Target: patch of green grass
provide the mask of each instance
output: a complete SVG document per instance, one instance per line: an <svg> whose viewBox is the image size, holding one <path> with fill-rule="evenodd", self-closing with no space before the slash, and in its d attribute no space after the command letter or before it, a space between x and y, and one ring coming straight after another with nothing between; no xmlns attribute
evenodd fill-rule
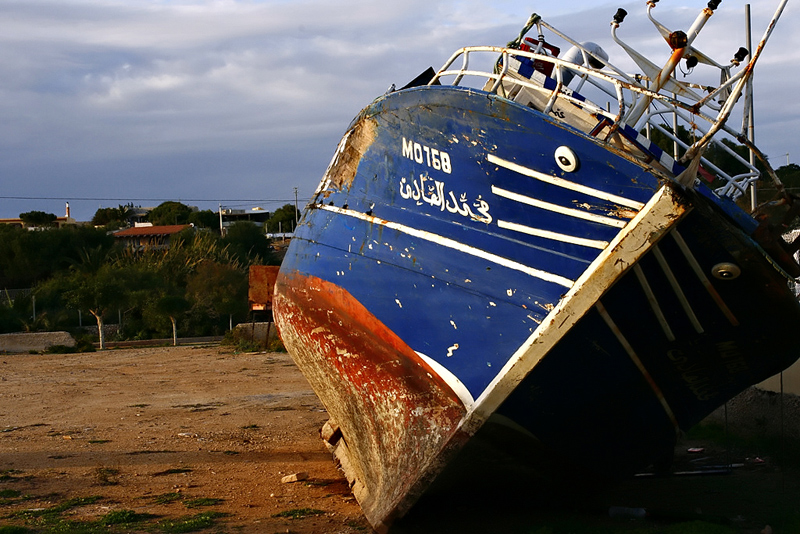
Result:
<svg viewBox="0 0 800 534"><path fill-rule="evenodd" d="M180 474L192 472L192 468L174 468L154 473L152 476L164 476L174 474Z"/></svg>
<svg viewBox="0 0 800 534"><path fill-rule="evenodd" d="M213 506L224 502L224 499L214 498L197 498L193 499L187 500L184 503L187 508L196 508L209 506Z"/></svg>
<svg viewBox="0 0 800 534"><path fill-rule="evenodd" d="M199 531L214 526L216 519L228 515L223 513L210 511L201 513L193 516L188 516L180 518L164 520L156 523L157 529L167 534L178 534Z"/></svg>
<svg viewBox="0 0 800 534"><path fill-rule="evenodd" d="M308 508L297 508L284 511L275 514L271 517L276 517L296 519L300 519L311 516L316 516L325 514L325 511L316 509Z"/></svg>
<svg viewBox="0 0 800 534"><path fill-rule="evenodd" d="M4 482L18 479L18 477L14 476L23 473L18 470L10 469L12 470L6 470L0 471L0 482Z"/></svg>
<svg viewBox="0 0 800 534"><path fill-rule="evenodd" d="M181 493L173 492L159 495L152 497L152 502L156 504L167 504L178 501L182 500L185 498Z"/></svg>
<svg viewBox="0 0 800 534"><path fill-rule="evenodd" d="M236 455L241 454L237 451L230 450L227 450L223 451L223 454L228 455Z"/></svg>
<svg viewBox="0 0 800 534"><path fill-rule="evenodd" d="M16 526L0 527L0 534L12 534L34 532L38 534L101 534L108 533L111 526L116 525L125 527L151 519L156 516L149 514L139 514L130 510L113 511L94 521L78 521L70 519L65 519L56 514L47 514L37 517L34 521L36 530L32 531L23 526ZM46 510L51 513L54 508Z"/></svg>
<svg viewBox="0 0 800 534"><path fill-rule="evenodd" d="M24 495L19 491L11 489L6 489L4 490L0 490L0 506L15 504L31 498L29 495Z"/></svg>
<svg viewBox="0 0 800 534"><path fill-rule="evenodd" d="M255 424L249 424L251 425L246 425L242 427L241 428L245 430L257 430L260 428L259 425Z"/></svg>
<svg viewBox="0 0 800 534"><path fill-rule="evenodd" d="M98 467L95 471L95 477L99 484L105 486L117 485L119 483L116 479L120 473L119 469L103 467Z"/></svg>
<svg viewBox="0 0 800 534"><path fill-rule="evenodd" d="M727 526L701 521L689 521L666 526L658 530L652 529L643 532L656 532L666 534L736 534L740 531Z"/></svg>
<svg viewBox="0 0 800 534"><path fill-rule="evenodd" d="M103 498L99 496L86 497L70 499L45 509L24 510L5 516L10 519L21 519L31 526L9 525L0 526L0 534L21 534L25 533L48 534L106 534L111 531L116 532L127 531L132 525L153 519L155 515L144 513L137 513L131 510L116 510L108 513L92 521L77 521L73 519L65 518L62 514L78 507L94 504ZM140 532L141 527L132 527L136 532ZM153 529L147 528L148 532Z"/></svg>
<svg viewBox="0 0 800 534"><path fill-rule="evenodd" d="M14 513L9 517L16 517L31 518L38 517L53 518L70 509L95 503L103 498L100 496L91 496L69 499L64 502L48 508L33 510L22 510Z"/></svg>
<svg viewBox="0 0 800 534"><path fill-rule="evenodd" d="M368 527L356 520L351 520L346 522L346 526L357 531L366 531Z"/></svg>
<svg viewBox="0 0 800 534"><path fill-rule="evenodd" d="M107 534L108 528L104 525L99 524L95 522L88 522L65 519L62 519L50 525L44 531L38 531L44 534Z"/></svg>
<svg viewBox="0 0 800 534"><path fill-rule="evenodd" d="M156 517L151 514L141 513L137 513L131 510L117 510L108 513L97 522L103 525L125 525L142 522L150 519Z"/></svg>
<svg viewBox="0 0 800 534"><path fill-rule="evenodd" d="M89 440L88 443L91 444L103 444L111 442L113 440L105 439L98 439L94 440Z"/></svg>

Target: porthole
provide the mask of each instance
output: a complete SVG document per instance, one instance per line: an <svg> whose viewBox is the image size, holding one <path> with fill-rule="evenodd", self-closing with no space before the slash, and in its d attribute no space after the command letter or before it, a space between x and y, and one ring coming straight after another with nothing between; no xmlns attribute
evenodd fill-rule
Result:
<svg viewBox="0 0 800 534"><path fill-rule="evenodd" d="M732 280L739 277L741 273L741 269L736 265L732 263L724 262L726 263L720 263L714 266L711 271L713 276L718 279L725 280Z"/></svg>
<svg viewBox="0 0 800 534"><path fill-rule="evenodd" d="M569 148L565 146L560 146L555 152L555 159L559 167L566 172L575 172L579 167L579 160L576 154Z"/></svg>

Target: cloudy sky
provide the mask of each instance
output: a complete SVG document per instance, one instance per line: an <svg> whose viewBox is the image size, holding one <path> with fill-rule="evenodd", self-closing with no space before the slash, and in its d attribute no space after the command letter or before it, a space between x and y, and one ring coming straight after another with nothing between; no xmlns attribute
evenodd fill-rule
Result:
<svg viewBox="0 0 800 534"><path fill-rule="evenodd" d="M74 218L88 221L98 207L128 203L150 207L164 200L176 200L205 209L262 207L271 210L293 200L296 187L301 205L310 197L347 125L359 110L393 84L403 85L427 67L438 68L459 46L484 44L501 45L515 37L533 10L574 38L599 42L619 67L634 68L609 37L609 20L620 5L630 13L619 33L625 41L638 46L661 64L665 47L645 18L645 1L613 3L584 1L456 0L113 0L3 0L0 4L0 217L16 217L21 211L40 210L64 215L64 203L69 200ZM756 141L778 166L800 156L796 140L800 122L800 106L791 85L799 49L800 8L789 4L756 72ZM695 45L725 63L744 41L744 1L725 0ZM663 23L674 29L688 29L704 1L662 1L654 12ZM779 0L752 0L753 38L757 43Z"/></svg>

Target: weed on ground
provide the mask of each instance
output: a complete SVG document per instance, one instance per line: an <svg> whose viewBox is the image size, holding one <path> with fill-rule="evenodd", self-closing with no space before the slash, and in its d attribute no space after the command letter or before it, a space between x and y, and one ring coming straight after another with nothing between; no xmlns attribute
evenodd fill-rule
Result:
<svg viewBox="0 0 800 534"><path fill-rule="evenodd" d="M225 517L229 514L212 511L171 519L159 519L156 515L124 509L111 511L93 520L77 520L63 516L65 512L69 512L77 508L94 504L103 500L101 496L86 497L70 499L50 507L22 510L0 517L0 534L97 534L113 532L162 532L166 534L195 532L214 526L219 518ZM211 506L223 502L223 499L197 498L185 501L187 507ZM163 504L183 499L182 495L174 493L153 497L153 502ZM4 489L3 494L11 498L20 498L19 492L13 493ZM4 521L23 524L3 524Z"/></svg>
<svg viewBox="0 0 800 534"><path fill-rule="evenodd" d="M275 514L271 517L289 518L294 519L300 519L311 516L316 516L325 514L325 511L316 509L308 508L297 508L284 511Z"/></svg>

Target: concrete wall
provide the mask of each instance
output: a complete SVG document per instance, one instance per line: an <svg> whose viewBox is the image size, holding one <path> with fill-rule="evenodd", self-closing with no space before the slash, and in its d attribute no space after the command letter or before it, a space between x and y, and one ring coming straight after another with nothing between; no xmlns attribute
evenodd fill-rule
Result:
<svg viewBox="0 0 800 534"><path fill-rule="evenodd" d="M69 333L65 332L38 332L36 333L22 333L0 334L0 352L19 352L42 351L54 345L75 346L75 341Z"/></svg>
<svg viewBox="0 0 800 534"><path fill-rule="evenodd" d="M782 395L755 387L751 387L711 414L705 421L723 425L727 422L731 434L746 437L763 437L782 438L800 445L800 397L790 394Z"/></svg>
<svg viewBox="0 0 800 534"><path fill-rule="evenodd" d="M279 338L278 330L274 323L260 322L252 322L250 323L241 323L235 326L234 329L237 336L246 339L258 342L265 343L267 342L267 335L269 332L269 340L272 341Z"/></svg>
<svg viewBox="0 0 800 534"><path fill-rule="evenodd" d="M800 396L800 360L783 372L783 392ZM779 374L757 385L758 388L767 391L779 393L781 390L781 376Z"/></svg>

